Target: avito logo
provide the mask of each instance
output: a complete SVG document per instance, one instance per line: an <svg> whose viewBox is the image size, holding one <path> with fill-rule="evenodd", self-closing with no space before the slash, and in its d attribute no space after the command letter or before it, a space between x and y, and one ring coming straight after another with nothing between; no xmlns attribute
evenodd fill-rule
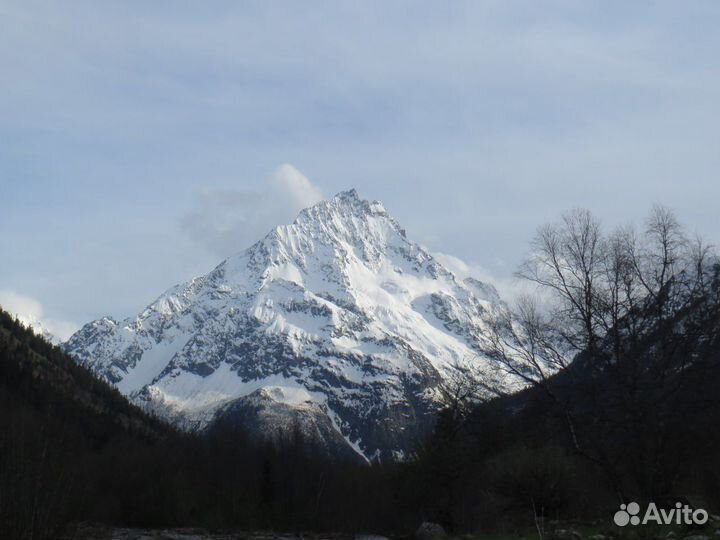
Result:
<svg viewBox="0 0 720 540"><path fill-rule="evenodd" d="M702 525L706 524L709 518L708 512L703 509L693 509L686 504L676 503L674 508L667 509L663 508L658 508L656 504L651 501L641 519L640 514L640 505L636 502L620 505L620 509L615 514L613 519L616 525L623 527L629 525L636 525L652 523L660 525Z"/></svg>

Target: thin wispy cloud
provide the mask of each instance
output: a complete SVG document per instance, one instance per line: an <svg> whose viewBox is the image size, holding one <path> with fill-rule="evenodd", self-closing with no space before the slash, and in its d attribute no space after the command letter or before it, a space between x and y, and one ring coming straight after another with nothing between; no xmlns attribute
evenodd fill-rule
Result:
<svg viewBox="0 0 720 540"><path fill-rule="evenodd" d="M204 188L199 191L193 209L182 218L181 223L184 232L191 238L217 255L223 258L243 250L261 238L277 225L291 222L299 211L318 202L324 198L319 188L311 183L300 171L291 165L283 164L256 191Z"/></svg>

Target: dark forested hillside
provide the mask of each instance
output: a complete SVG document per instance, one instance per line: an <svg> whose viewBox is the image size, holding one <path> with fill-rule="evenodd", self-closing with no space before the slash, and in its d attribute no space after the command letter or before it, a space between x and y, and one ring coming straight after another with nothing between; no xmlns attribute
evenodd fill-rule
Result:
<svg viewBox="0 0 720 540"><path fill-rule="evenodd" d="M172 430L132 405L114 389L75 363L58 348L48 343L15 320L4 311L0 311L0 529L7 538L51 538L70 520L79 516L90 504L98 486L96 472L102 456L110 447L130 444L151 445L167 437Z"/></svg>
<svg viewBox="0 0 720 540"><path fill-rule="evenodd" d="M17 405L30 407L37 413L55 420L74 424L95 445L102 446L114 437L130 434L144 439L153 440L166 434L169 430L165 424L147 415L131 403L115 389L75 362L57 347L49 343L15 320L7 313L0 310L0 389L4 400Z"/></svg>

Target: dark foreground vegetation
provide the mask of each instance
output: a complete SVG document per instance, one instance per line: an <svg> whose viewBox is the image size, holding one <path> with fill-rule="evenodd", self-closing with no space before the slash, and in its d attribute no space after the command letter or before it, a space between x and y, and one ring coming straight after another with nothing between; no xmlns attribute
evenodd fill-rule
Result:
<svg viewBox="0 0 720 540"><path fill-rule="evenodd" d="M445 405L431 439L419 442L417 455L407 463L364 465L327 460L297 433L279 445L257 443L236 430L193 435L179 433L129 404L120 394L7 315L0 311L0 530L4 539L53 539L84 521L135 527L182 527L370 532L406 535L427 519L455 533L511 532L535 527L541 536L552 519L609 519L621 501L673 501L682 496L711 511L720 507L720 266L709 249L687 239L671 213L656 208L641 235L626 229L605 235L589 213L569 213L559 225L541 228L522 274L543 287L551 295L550 309L527 299L491 330L488 345L500 370L522 379L528 388L519 394L504 395L490 376L463 365L443 389Z"/></svg>

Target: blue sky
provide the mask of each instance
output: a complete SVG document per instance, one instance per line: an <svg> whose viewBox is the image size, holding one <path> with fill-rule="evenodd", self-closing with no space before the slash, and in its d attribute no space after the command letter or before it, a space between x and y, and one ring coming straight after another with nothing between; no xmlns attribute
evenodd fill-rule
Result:
<svg viewBox="0 0 720 540"><path fill-rule="evenodd" d="M589 207L609 225L640 220L654 202L670 205L690 229L719 241L720 101L720 2L507 1L445 2L44 2L6 0L0 6L0 189L0 302L9 297L66 329L105 314L130 316L171 285L208 270L224 257L245 247L276 223L290 221L302 204L355 186L363 197L381 200L413 238L435 251L454 255L502 281L512 274L537 226L576 206Z"/></svg>

